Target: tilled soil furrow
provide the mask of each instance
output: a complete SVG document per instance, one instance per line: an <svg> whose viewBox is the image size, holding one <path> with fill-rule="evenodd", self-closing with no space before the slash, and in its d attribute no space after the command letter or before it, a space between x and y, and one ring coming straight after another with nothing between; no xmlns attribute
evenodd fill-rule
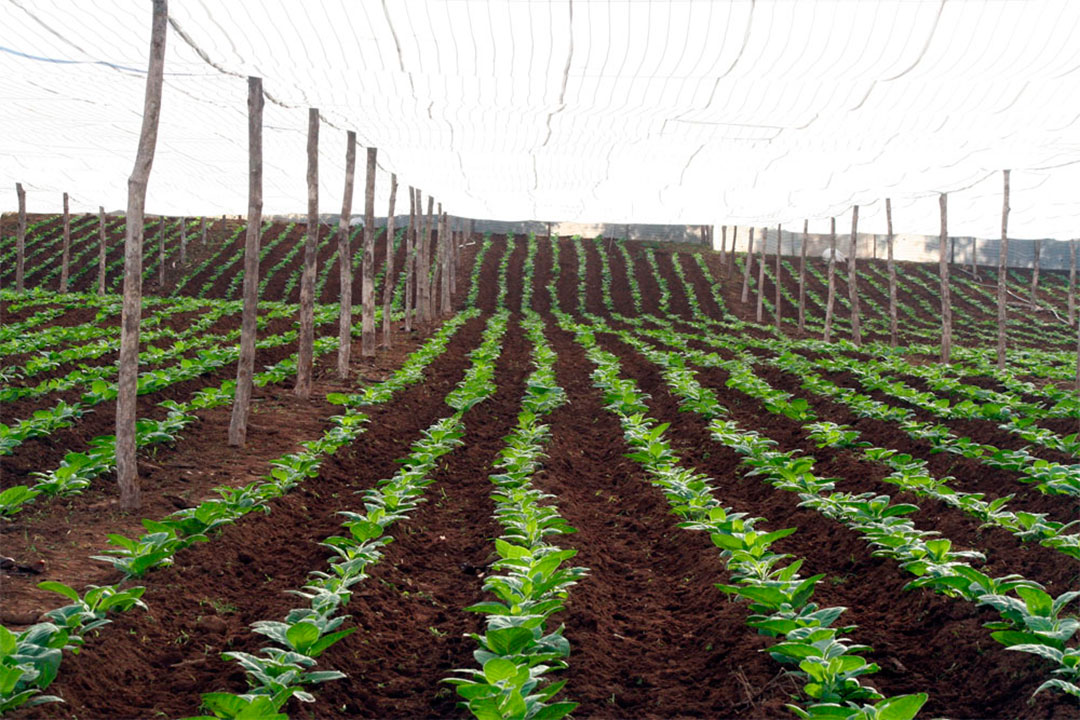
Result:
<svg viewBox="0 0 1080 720"><path fill-rule="evenodd" d="M60 675L50 690L65 698L67 705L46 705L33 712L48 716L76 713L87 717L146 717L160 711L174 717L196 713L200 693L222 690L241 692L247 687L240 666L222 660L219 653L230 650L255 651L266 643L247 626L257 620L279 620L300 601L284 591L301 588L309 571L324 568L329 551L317 543L341 530L338 510L362 508L360 499L353 494L394 473L397 459L404 456L420 431L448 411L442 399L464 375L466 352L478 343L482 321L474 318L457 332L445 353L427 370L425 383L404 390L387 405L371 407L369 428L357 442L324 461L320 474L277 501L268 515L254 513L223 530L220 536L179 553L174 567L155 571L142 580L149 611L132 611L119 616L76 657L65 657ZM323 420L337 410L318 399L312 403ZM248 470L251 481L269 469L264 461L259 469ZM282 454L280 447L267 460Z"/></svg>

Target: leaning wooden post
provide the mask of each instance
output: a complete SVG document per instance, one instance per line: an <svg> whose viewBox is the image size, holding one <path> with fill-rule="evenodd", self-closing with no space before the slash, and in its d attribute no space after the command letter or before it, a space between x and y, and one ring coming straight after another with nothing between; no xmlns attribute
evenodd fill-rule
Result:
<svg viewBox="0 0 1080 720"><path fill-rule="evenodd" d="M25 258L25 244L27 228L26 209L26 194L20 182L15 184L18 198L18 221L16 239L16 292L24 292Z"/></svg>
<svg viewBox="0 0 1080 720"><path fill-rule="evenodd" d="M836 226L835 217L831 218L830 233L830 248L828 262L828 288L827 295L826 314L823 335L823 339L826 343L831 341L831 334L835 301L835 277L836 231Z"/></svg>
<svg viewBox="0 0 1080 720"><path fill-rule="evenodd" d="M347 379L350 361L352 340L352 256L350 245L351 211L354 189L356 150L356 131L347 131L345 180L342 209L338 227L339 295L339 341L337 366L339 378L343 380Z"/></svg>
<svg viewBox="0 0 1080 720"><path fill-rule="evenodd" d="M63 195L63 241L60 286L60 293L68 293L69 268L71 240L71 228L69 206L69 195L65 192Z"/></svg>
<svg viewBox="0 0 1080 720"><path fill-rule="evenodd" d="M1068 294L1068 321L1071 326L1076 320L1076 316L1075 312L1076 308L1075 296L1076 276L1076 258L1077 254L1076 247L1076 240L1074 239L1069 241L1070 260L1070 268Z"/></svg>
<svg viewBox="0 0 1080 720"><path fill-rule="evenodd" d="M939 267L941 283L940 288L942 315L941 361L947 364L950 360L951 352L952 331L948 257L946 248L948 239L947 230L947 193L940 193L939 200L941 221L939 263Z"/></svg>
<svg viewBox="0 0 1080 720"><path fill-rule="evenodd" d="M374 356L376 348L374 315L374 303L373 272L375 241L375 216L374 203L377 157L377 149L370 146L367 150L367 167L366 171L364 245L362 263L361 303L362 307L362 331L361 354L365 358Z"/></svg>
<svg viewBox="0 0 1080 720"><path fill-rule="evenodd" d="M861 334L859 299L857 287L857 229L859 208L856 204L853 209L849 256L848 260L849 278L849 300L851 307L851 321L853 342L856 346L860 346L862 341Z"/></svg>
<svg viewBox="0 0 1080 720"><path fill-rule="evenodd" d="M318 211L318 158L319 112L317 108L309 108L307 152L307 178L308 218L305 244L304 263L301 276L299 320L300 325L296 381L293 394L302 399L308 399L311 393L313 361L314 325L314 294L318 241L320 226Z"/></svg>
<svg viewBox="0 0 1080 720"><path fill-rule="evenodd" d="M249 202L244 255L243 302L240 348L240 355L238 360L236 385L228 434L228 445L243 447L246 442L246 433L252 390L252 381L256 349L258 284L262 203L262 115L264 104L261 77L248 77L249 142Z"/></svg>
<svg viewBox="0 0 1080 720"><path fill-rule="evenodd" d="M405 287L403 307L405 315L404 328L406 332L412 332L414 303L413 297L414 289L414 271L415 261L414 256L417 210L419 203L419 191L409 185L409 193L410 213L408 226L405 239L406 246L405 259Z"/></svg>
<svg viewBox="0 0 1080 720"><path fill-rule="evenodd" d="M806 288L806 261L808 238L808 219L804 219L804 227L801 240L800 255L799 277L798 320L798 328L800 332L805 331L805 310Z"/></svg>
<svg viewBox="0 0 1080 720"><path fill-rule="evenodd" d="M115 450L117 479L120 490L120 508L126 510L136 510L140 504L140 492L137 471L135 434L142 271L143 217L147 187L154 156L161 106L161 97L168 11L167 0L153 0L152 36L139 144L132 174L128 180L128 198L126 218L124 280L115 421Z"/></svg>
<svg viewBox="0 0 1080 720"><path fill-rule="evenodd" d="M186 229L187 225L186 217L181 217L180 230L180 262L181 266L186 265L186 259L187 233Z"/></svg>
<svg viewBox="0 0 1080 720"><path fill-rule="evenodd" d="M1003 193L1002 228L1001 242L999 248L997 298L998 304L997 367L1004 370L1006 357L1006 334L1007 312L1006 306L1007 292L1006 274L1007 270L1008 240L1007 227L1009 211L1010 170L1006 169L1003 173L1004 188Z"/></svg>
<svg viewBox="0 0 1080 720"><path fill-rule="evenodd" d="M159 271L158 283L159 293L164 285L165 279L165 236L166 218L163 214L160 218L160 222L158 230L159 250Z"/></svg>
<svg viewBox="0 0 1080 720"><path fill-rule="evenodd" d="M99 239L98 268L98 295L105 295L106 246L105 213L103 206L99 206L99 227L98 225Z"/></svg>
<svg viewBox="0 0 1080 720"><path fill-rule="evenodd" d="M894 237L891 207L891 199L886 198L885 203L887 227L887 260L889 295L890 333L890 342L892 347L896 347L898 343L897 283L897 277L894 256Z"/></svg>
<svg viewBox="0 0 1080 720"><path fill-rule="evenodd" d="M1030 294L1030 306L1033 311L1037 306L1037 298L1038 284L1040 269L1041 243L1041 238L1034 240L1034 255L1033 270Z"/></svg>
<svg viewBox="0 0 1080 720"><path fill-rule="evenodd" d="M781 284L782 280L781 253L782 226L778 224L777 229L777 242L775 262L775 327L778 332L782 332L782 301Z"/></svg>
<svg viewBox="0 0 1080 720"><path fill-rule="evenodd" d="M395 206L397 187L396 173L392 173L388 215L386 226L386 259L383 280L383 294L382 303L383 307L382 328L383 339L382 344L387 348L391 347L392 340L391 335L391 305L394 286L394 255L393 244L395 228Z"/></svg>
<svg viewBox="0 0 1080 720"><path fill-rule="evenodd" d="M749 281L753 259L753 252L755 228L751 226L749 229L749 236L748 249L746 255L743 273L743 280L740 301L743 305L747 302L749 297Z"/></svg>
<svg viewBox="0 0 1080 720"><path fill-rule="evenodd" d="M767 228L763 228L759 251L756 302L756 321L760 324L763 320L763 304L767 237Z"/></svg>

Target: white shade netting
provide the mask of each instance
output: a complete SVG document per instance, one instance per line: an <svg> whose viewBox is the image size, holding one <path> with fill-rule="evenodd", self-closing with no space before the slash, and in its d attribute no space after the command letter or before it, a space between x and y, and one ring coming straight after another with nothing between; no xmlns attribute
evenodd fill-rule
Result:
<svg viewBox="0 0 1080 720"><path fill-rule="evenodd" d="M378 213L385 213L390 175L434 195L452 214L476 218L752 225L825 230L831 215L847 230L851 205L860 204L860 231L885 232L884 198L891 197L896 232L938 233L938 192L948 192L949 232L990 238L1001 235L1002 169L1012 168L1011 236L1068 238L1080 235L1080 3L1071 0L859 0L732 0L325 0L171 0L161 124L147 202L148 212L178 215L247 212L247 75L262 76L268 97L264 119L265 213L304 212L307 107L320 108L320 210L335 213L341 206L346 130L356 130L360 144L379 148ZM15 181L28 188L31 210L57 210L63 191L71 192L74 210L123 209L141 122L152 5L114 0L0 0L0 183L13 207Z"/></svg>

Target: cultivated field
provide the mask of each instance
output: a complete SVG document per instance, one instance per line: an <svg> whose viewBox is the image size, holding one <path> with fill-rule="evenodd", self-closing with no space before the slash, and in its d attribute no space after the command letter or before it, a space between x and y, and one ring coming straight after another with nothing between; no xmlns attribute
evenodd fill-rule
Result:
<svg viewBox="0 0 1080 720"><path fill-rule="evenodd" d="M292 396L302 225L267 224L263 236L256 388L247 448L225 445L240 327L242 227L213 223L205 245L191 220L186 262L179 262L179 219L166 219L166 281L159 283L157 223L147 225L138 440L145 506L138 517L116 511L112 438L120 298L97 294L97 218L75 220L70 295L56 295L59 221L32 217L25 294L1 293L0 553L17 561L1 575L0 696L16 717L181 717L199 715L273 717L273 706L296 717L564 717L846 717L866 705L865 717L1076 718L1080 657L1075 638L1080 542L1075 521L1080 493L1080 401L1073 390L1076 336L1065 322L1066 276L1042 273L1037 312L1018 303L1010 319L1010 365L996 370L995 271L951 274L956 346L950 366L936 363L940 323L936 268L905 263L899 268L901 347L890 349L884 262L858 264L864 346L851 344L846 273L839 273L832 343L822 343L827 267L809 261L805 330L797 330L798 257L781 262L782 333L755 321L756 260L747 303L740 302L744 257L608 239L485 236L465 247L453 315L410 334L395 321L394 344L370 361L354 360L350 382L336 380L336 245L325 241L319 256L315 389L312 402ZM123 280L117 221L106 260L109 291ZM766 323L774 318L777 276L768 256L761 304ZM12 242L0 241L0 284L10 286ZM400 320L404 275L375 278L394 285L394 320ZM1010 287L1026 293L1028 273L1011 272ZM44 694L64 701L13 709Z"/></svg>

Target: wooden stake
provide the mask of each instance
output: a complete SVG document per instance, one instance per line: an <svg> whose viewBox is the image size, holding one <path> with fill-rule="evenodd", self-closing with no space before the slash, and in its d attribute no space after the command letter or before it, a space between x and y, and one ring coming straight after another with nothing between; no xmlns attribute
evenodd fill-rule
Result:
<svg viewBox="0 0 1080 720"><path fill-rule="evenodd" d="M449 275L451 248L451 233L449 227L449 219L444 212L442 222L444 238L442 244L442 264L440 290L440 314L444 316L448 315L451 309L450 305L451 297L449 279Z"/></svg>
<svg viewBox="0 0 1080 720"><path fill-rule="evenodd" d="M165 282L165 234L166 220L165 216L161 216L158 232L159 250L159 256L158 291L161 292Z"/></svg>
<svg viewBox="0 0 1080 720"><path fill-rule="evenodd" d="M68 293L69 268L71 240L71 228L69 206L69 195L65 192L63 195L63 237L62 258L60 284L60 293Z"/></svg>
<svg viewBox="0 0 1080 720"><path fill-rule="evenodd" d="M891 199L887 198L885 202L887 226L887 260L889 291L890 337L891 346L896 347L898 343L897 283L897 277L894 256L894 236L891 207Z"/></svg>
<svg viewBox="0 0 1080 720"><path fill-rule="evenodd" d="M831 218L830 237L830 251L828 261L828 285L826 315L823 336L824 342L830 342L834 310L835 298L835 277L836 231L836 226L835 217Z"/></svg>
<svg viewBox="0 0 1080 720"><path fill-rule="evenodd" d="M1037 298L1038 284L1040 269L1041 243L1041 238L1034 240L1034 256L1033 271L1030 294L1030 306L1033 311L1037 306Z"/></svg>
<svg viewBox="0 0 1080 720"><path fill-rule="evenodd" d="M850 251L848 260L849 278L849 300L851 307L851 321L853 342L856 346L860 346L862 341L861 334L859 299L857 287L857 229L859 208L857 204L853 208L851 237L850 242Z"/></svg>
<svg viewBox="0 0 1080 720"><path fill-rule="evenodd" d="M733 276L734 270L734 262L735 250L737 239L737 226L732 226L732 232L731 245L729 249L727 261L727 270L726 274L729 280Z"/></svg>
<svg viewBox="0 0 1080 720"><path fill-rule="evenodd" d="M1076 306L1075 297L1076 275L1077 264L1076 259L1077 255L1076 242L1078 242L1074 239L1069 241L1070 261L1070 268L1068 294L1068 321L1070 325L1076 323Z"/></svg>
<svg viewBox="0 0 1080 720"><path fill-rule="evenodd" d="M1008 253L1008 237L1007 230L1009 210L1010 170L1006 169L1003 173L1003 195L1002 228L1001 242L999 248L998 275L998 327L997 350L997 365L999 369L1005 369L1006 353L1006 333L1007 313L1006 304L1007 294L1006 265Z"/></svg>
<svg viewBox="0 0 1080 720"><path fill-rule="evenodd" d="M434 209L434 198L428 195L427 213L419 241L419 252L416 273L418 293L417 303L419 311L418 322L426 327L433 319L432 314L430 272L430 255L432 224Z"/></svg>
<svg viewBox="0 0 1080 720"><path fill-rule="evenodd" d="M180 230L180 260L181 266L186 265L186 248L187 244L186 225L187 227L186 217L181 217Z"/></svg>
<svg viewBox="0 0 1080 720"><path fill-rule="evenodd" d="M367 148L367 170L365 196L364 252L362 260L362 280L361 293L362 315L362 332L361 353L363 357L368 358L375 356L376 345L374 317L374 279L375 219L374 197L377 166L377 148Z"/></svg>
<svg viewBox="0 0 1080 720"><path fill-rule="evenodd" d="M756 302L756 321L760 324L763 320L763 307L764 285L766 258L767 232L767 228L763 228L759 251Z"/></svg>
<svg viewBox="0 0 1080 720"><path fill-rule="evenodd" d="M249 414L256 347L258 287L262 202L262 115L264 104L261 77L248 77L249 143L249 201L244 254L243 301L240 347L240 353L237 365L237 377L228 436L228 445L242 447L246 444L247 419Z"/></svg>
<svg viewBox="0 0 1080 720"><path fill-rule="evenodd" d="M722 224L721 233L721 243L720 254L722 259L726 251L726 244L727 226Z"/></svg>
<svg viewBox="0 0 1080 720"><path fill-rule="evenodd" d="M314 286L316 274L317 251L320 226L318 211L318 159L319 111L315 108L309 108L307 152L307 177L308 219L305 243L304 263L301 276L299 320L300 325L296 381L293 394L302 399L309 399L311 392L313 361L314 323Z"/></svg>
<svg viewBox="0 0 1080 720"><path fill-rule="evenodd" d="M950 363L952 335L951 310L948 257L946 248L948 239L947 230L947 193L941 193L939 199L941 222L939 264L941 283L940 289L942 313L942 328L941 359L943 363Z"/></svg>
<svg viewBox="0 0 1080 720"><path fill-rule="evenodd" d="M25 289L24 283L25 269L25 244L27 228L26 209L26 194L20 182L16 184L19 208L16 241L16 291L22 293Z"/></svg>
<svg viewBox="0 0 1080 720"><path fill-rule="evenodd" d="M404 297L405 331L411 333L413 324L414 298L415 237L416 233L417 210L420 200L419 195L420 191L409 185L409 198L410 208L409 223L405 239L406 243L405 264L405 290Z"/></svg>
<svg viewBox="0 0 1080 720"><path fill-rule="evenodd" d="M804 227L801 240L799 273L798 322L798 329L801 333L805 330L805 310L806 288L806 261L808 238L808 219L804 219Z"/></svg>
<svg viewBox="0 0 1080 720"><path fill-rule="evenodd" d="M781 251L782 229L782 225L777 225L777 244L775 262L775 326L778 332L782 332L782 295L781 291L782 283Z"/></svg>
<svg viewBox="0 0 1080 720"><path fill-rule="evenodd" d="M201 235L200 242L201 246L205 248L207 243L207 221L205 216L201 218Z"/></svg>
<svg viewBox="0 0 1080 720"><path fill-rule="evenodd" d="M749 300L749 281L753 259L753 251L755 227L749 227L749 236L748 249L746 254L741 295L740 301L743 305Z"/></svg>
<svg viewBox="0 0 1080 720"><path fill-rule="evenodd" d="M99 206L99 245L98 268L98 294L103 296L105 292L106 247L105 212L103 206Z"/></svg>
<svg viewBox="0 0 1080 720"><path fill-rule="evenodd" d="M392 346L391 332L391 304L394 286L394 257L393 244L395 228L395 206L397 187L396 173L392 173L389 206L386 228L386 259L383 280L383 314L382 321L383 345L388 348Z"/></svg>
<svg viewBox="0 0 1080 720"><path fill-rule="evenodd" d="M977 261L977 253L978 251L977 238L972 236L972 247L971 270L972 277L978 280Z"/></svg>
<svg viewBox="0 0 1080 720"><path fill-rule="evenodd" d="M348 378L352 341L352 254L350 238L351 224L351 209L354 192L356 149L356 131L347 131L345 179L342 209L338 227L339 297L339 342L337 367L339 378L343 380Z"/></svg>
<svg viewBox="0 0 1080 720"><path fill-rule="evenodd" d="M153 0L152 36L139 144L132 174L128 180L128 198L126 218L124 280L115 421L115 447L117 479L120 490L120 509L135 510L140 506L140 490L137 472L135 434L142 271L143 217L147 187L154 157L161 106L161 97L168 11L167 0Z"/></svg>

